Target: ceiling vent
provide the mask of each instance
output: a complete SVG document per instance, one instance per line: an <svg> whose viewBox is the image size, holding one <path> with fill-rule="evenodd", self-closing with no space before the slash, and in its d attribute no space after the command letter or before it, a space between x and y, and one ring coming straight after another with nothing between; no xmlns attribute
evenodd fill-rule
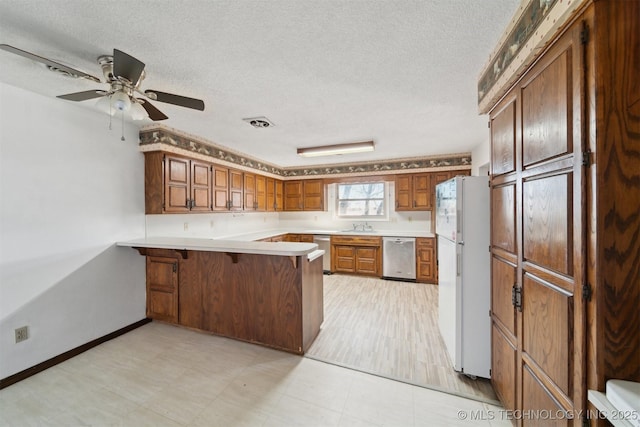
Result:
<svg viewBox="0 0 640 427"><path fill-rule="evenodd" d="M263 116L259 117L249 118L245 118L242 120L248 123L252 126L256 128L262 128L275 127L274 123L270 121L270 120Z"/></svg>

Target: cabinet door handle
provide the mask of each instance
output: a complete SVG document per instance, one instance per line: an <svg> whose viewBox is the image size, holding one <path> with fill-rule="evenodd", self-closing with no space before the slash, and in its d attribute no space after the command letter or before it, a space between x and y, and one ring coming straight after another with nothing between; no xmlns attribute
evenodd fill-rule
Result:
<svg viewBox="0 0 640 427"><path fill-rule="evenodd" d="M177 263L174 262L173 265L173 272L176 273L177 271Z"/></svg>

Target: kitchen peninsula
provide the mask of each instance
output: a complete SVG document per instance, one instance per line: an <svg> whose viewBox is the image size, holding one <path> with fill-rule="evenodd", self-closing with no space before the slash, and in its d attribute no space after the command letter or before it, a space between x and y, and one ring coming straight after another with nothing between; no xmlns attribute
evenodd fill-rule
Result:
<svg viewBox="0 0 640 427"><path fill-rule="evenodd" d="M117 243L120 246L132 247L146 257L147 305L147 317L187 327L295 353L302 354L307 350L319 332L323 317L322 251L313 243L261 242L191 238L156 237Z"/></svg>

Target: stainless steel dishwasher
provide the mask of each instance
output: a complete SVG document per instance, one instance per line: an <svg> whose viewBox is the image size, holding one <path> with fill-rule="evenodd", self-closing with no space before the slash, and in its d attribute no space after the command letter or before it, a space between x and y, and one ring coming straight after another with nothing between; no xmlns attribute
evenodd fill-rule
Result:
<svg viewBox="0 0 640 427"><path fill-rule="evenodd" d="M416 280L416 263L415 238L383 237L383 278L388 278L410 280Z"/></svg>
<svg viewBox="0 0 640 427"><path fill-rule="evenodd" d="M314 243L318 244L318 249L326 251L323 257L323 271L326 275L331 273L331 257L330 252L331 248L330 241L330 235L314 235Z"/></svg>

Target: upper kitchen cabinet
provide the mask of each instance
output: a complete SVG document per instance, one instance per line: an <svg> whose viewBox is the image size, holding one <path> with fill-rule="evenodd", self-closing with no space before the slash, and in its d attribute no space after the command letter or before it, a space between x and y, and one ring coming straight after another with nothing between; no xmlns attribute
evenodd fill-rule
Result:
<svg viewBox="0 0 640 427"><path fill-rule="evenodd" d="M244 188L243 173L237 170L225 167L214 165L213 180L213 211L227 211L232 210L237 211L243 209Z"/></svg>
<svg viewBox="0 0 640 427"><path fill-rule="evenodd" d="M395 189L396 211L428 211L435 208L435 186L442 182L459 175L470 175L470 170L457 170L455 171L444 171L424 173L418 173L397 175L395 182Z"/></svg>
<svg viewBox="0 0 640 427"><path fill-rule="evenodd" d="M325 188L323 180L320 179L306 180L284 181L284 211L319 211L324 210L324 196Z"/></svg>
<svg viewBox="0 0 640 427"><path fill-rule="evenodd" d="M275 180L275 210L278 211L283 211L284 209L284 182L279 180Z"/></svg>
<svg viewBox="0 0 640 427"><path fill-rule="evenodd" d="M255 180L255 210L260 211L267 211L267 177L260 175L256 175Z"/></svg>
<svg viewBox="0 0 640 427"><path fill-rule="evenodd" d="M145 210L146 214L165 213L208 212L212 211L212 165L201 161L167 154L160 152L145 153Z"/></svg>
<svg viewBox="0 0 640 427"><path fill-rule="evenodd" d="M257 206L256 197L256 175L249 173L244 173L244 201L243 206L244 210L256 210Z"/></svg>

